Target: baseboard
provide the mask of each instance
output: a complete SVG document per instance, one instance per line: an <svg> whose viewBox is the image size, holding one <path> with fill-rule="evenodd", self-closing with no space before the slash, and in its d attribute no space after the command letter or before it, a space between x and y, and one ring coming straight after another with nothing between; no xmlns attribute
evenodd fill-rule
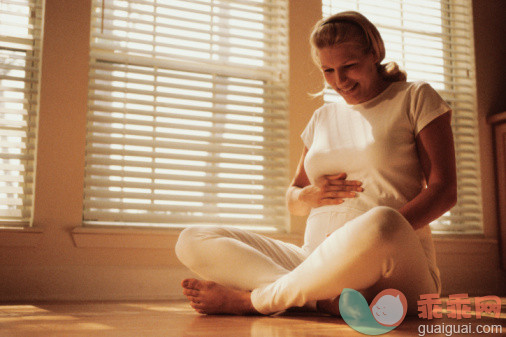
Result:
<svg viewBox="0 0 506 337"><path fill-rule="evenodd" d="M497 240L481 238L458 238L436 237L434 241L436 250L437 259L437 263L440 269L444 295L467 293L471 296L492 295L505 296L505 275L500 268L498 244Z"/></svg>
<svg viewBox="0 0 506 337"><path fill-rule="evenodd" d="M183 299L180 283L184 278L196 276L186 268L177 266L161 268L149 267L90 266L41 267L32 266L2 266L2 277L0 281L0 302L48 301L98 301L121 300L168 300Z"/></svg>

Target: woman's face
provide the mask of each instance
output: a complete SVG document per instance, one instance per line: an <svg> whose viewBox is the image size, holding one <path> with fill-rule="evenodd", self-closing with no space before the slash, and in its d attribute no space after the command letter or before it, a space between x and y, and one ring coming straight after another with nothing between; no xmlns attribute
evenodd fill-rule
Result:
<svg viewBox="0 0 506 337"><path fill-rule="evenodd" d="M386 86L386 82L381 77L378 72L376 65L376 57L371 53L364 53L360 45L354 42L344 42L333 46L324 48L318 50L318 54L322 70L324 74L326 82L339 94L343 97L348 104L356 104L365 102L373 98L383 91Z"/></svg>

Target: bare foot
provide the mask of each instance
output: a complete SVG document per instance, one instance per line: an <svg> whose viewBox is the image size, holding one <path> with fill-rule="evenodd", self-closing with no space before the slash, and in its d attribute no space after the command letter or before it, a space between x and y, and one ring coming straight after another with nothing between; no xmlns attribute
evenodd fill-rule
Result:
<svg viewBox="0 0 506 337"><path fill-rule="evenodd" d="M248 291L237 290L223 286L214 282L194 279L186 279L182 281L183 293L189 299L191 307L201 314L233 314L238 315L259 314L254 308L251 302L251 293Z"/></svg>

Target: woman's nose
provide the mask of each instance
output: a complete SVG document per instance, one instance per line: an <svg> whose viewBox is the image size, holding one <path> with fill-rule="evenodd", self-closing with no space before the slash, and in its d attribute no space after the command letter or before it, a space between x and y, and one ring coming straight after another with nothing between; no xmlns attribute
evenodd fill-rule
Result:
<svg viewBox="0 0 506 337"><path fill-rule="evenodd" d="M335 80L337 85L339 85L345 83L347 81L347 77L344 71L339 71L339 70L335 72Z"/></svg>

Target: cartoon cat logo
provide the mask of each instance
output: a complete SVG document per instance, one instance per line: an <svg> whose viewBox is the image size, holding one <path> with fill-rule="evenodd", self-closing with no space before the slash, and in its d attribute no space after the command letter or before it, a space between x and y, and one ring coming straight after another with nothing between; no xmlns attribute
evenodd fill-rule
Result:
<svg viewBox="0 0 506 337"><path fill-rule="evenodd" d="M386 289L378 294L372 302L371 301L370 309L376 321L385 326L398 326L403 320L407 311L407 302L405 296L399 291L395 289Z"/></svg>
<svg viewBox="0 0 506 337"><path fill-rule="evenodd" d="M386 289L377 294L369 306L363 296L359 292L345 287L340 297L339 304L341 315L347 324L355 330L362 333L370 335L379 335L391 331L401 324L405 317L407 312L407 301L403 293L395 289Z"/></svg>

